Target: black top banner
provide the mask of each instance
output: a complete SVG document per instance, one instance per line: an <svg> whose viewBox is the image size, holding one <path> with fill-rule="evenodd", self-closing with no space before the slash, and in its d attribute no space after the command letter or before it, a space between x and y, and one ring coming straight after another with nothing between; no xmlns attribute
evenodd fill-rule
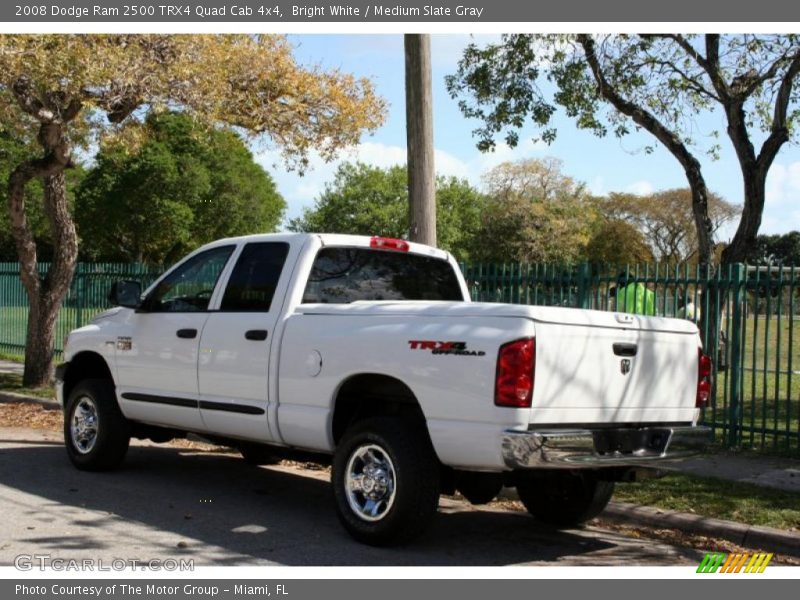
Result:
<svg viewBox="0 0 800 600"><path fill-rule="evenodd" d="M746 0L673 0L666 2L647 0L574 0L555 2L548 0L472 0L423 2L418 0L389 0L383 3L372 0L342 0L338 2L323 0L234 0L227 2L216 0L195 0L187 2L176 0L63 0L48 1L13 0L0 4L0 21L5 22L222 22L449 22L693 22L726 23L767 22L783 23L800 21L800 3L783 0L760 0L756 5Z"/></svg>

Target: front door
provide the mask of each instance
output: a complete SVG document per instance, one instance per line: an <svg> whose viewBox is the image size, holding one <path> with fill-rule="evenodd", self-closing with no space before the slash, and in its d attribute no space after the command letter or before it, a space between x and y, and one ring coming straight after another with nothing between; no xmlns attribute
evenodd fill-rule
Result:
<svg viewBox="0 0 800 600"><path fill-rule="evenodd" d="M284 242L252 242L244 246L232 271L217 311L210 315L202 332L198 373L201 416L209 430L215 433L253 440L269 441L275 438L270 432L267 416L270 350L281 305L290 274L283 271L290 245Z"/></svg>
<svg viewBox="0 0 800 600"><path fill-rule="evenodd" d="M128 418L149 423L178 427L199 431L205 429L199 412L197 370L199 341L208 317L208 307L220 276L235 247L228 245L207 250L190 257L167 274L148 295L140 309L130 315L130 337L117 340L117 391L122 409Z"/></svg>

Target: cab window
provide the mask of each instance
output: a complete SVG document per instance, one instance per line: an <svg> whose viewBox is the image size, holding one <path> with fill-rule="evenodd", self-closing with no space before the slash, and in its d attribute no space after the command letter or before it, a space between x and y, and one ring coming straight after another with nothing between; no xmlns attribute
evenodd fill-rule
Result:
<svg viewBox="0 0 800 600"><path fill-rule="evenodd" d="M284 242L258 242L247 244L240 255L231 275L220 307L220 311L235 312L266 312L270 310L275 292L289 249L289 244Z"/></svg>
<svg viewBox="0 0 800 600"><path fill-rule="evenodd" d="M218 280L235 247L232 245L213 248L195 255L167 275L146 298L142 309L148 312L201 312L206 311Z"/></svg>

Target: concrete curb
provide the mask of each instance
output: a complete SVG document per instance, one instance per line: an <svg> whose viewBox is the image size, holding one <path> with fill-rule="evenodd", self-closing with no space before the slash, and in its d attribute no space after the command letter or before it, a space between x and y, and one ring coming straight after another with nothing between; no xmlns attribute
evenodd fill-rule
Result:
<svg viewBox="0 0 800 600"><path fill-rule="evenodd" d="M645 525L658 528L671 528L690 533L711 536L728 540L742 547L800 557L800 534L763 526L753 526L736 522L701 516L693 514L626 503L612 502L600 516L600 519L616 523Z"/></svg>
<svg viewBox="0 0 800 600"><path fill-rule="evenodd" d="M671 510L620 502L611 502L598 518L612 523L644 526L663 529L675 529L687 533L704 535L724 539L743 547L792 556L800 558L800 533L793 533L770 527L756 526ZM499 496L513 501L519 499L514 489L504 488Z"/></svg>
<svg viewBox="0 0 800 600"><path fill-rule="evenodd" d="M50 399L4 391L0 391L0 403L33 403L38 404L48 409L61 410L61 405L54 399Z"/></svg>

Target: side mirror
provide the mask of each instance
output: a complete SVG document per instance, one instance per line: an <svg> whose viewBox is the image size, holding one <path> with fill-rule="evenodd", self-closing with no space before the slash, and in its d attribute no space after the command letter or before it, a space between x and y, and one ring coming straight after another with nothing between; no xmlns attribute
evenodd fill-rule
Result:
<svg viewBox="0 0 800 600"><path fill-rule="evenodd" d="M137 281L126 280L124 281L118 281L113 283L109 293L108 299L113 305L118 306L135 309L140 307L141 303L141 284Z"/></svg>

